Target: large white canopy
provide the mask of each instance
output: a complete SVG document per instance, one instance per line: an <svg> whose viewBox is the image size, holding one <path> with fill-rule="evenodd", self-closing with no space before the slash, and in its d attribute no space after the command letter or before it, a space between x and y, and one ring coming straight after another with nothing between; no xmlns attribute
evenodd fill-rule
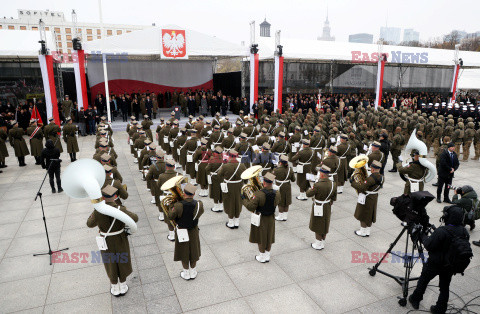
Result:
<svg viewBox="0 0 480 314"><path fill-rule="evenodd" d="M460 71L458 82L458 89L465 90L476 90L480 91L480 69L466 69Z"/></svg>
<svg viewBox="0 0 480 314"><path fill-rule="evenodd" d="M162 51L162 29L178 29L183 30L184 28L174 25L169 25L160 27L153 27L134 31L120 35L108 37L98 40L88 42L84 42L83 47L86 53L101 51L105 53L136 55L161 55ZM245 47L225 41L221 39L192 30L185 29L186 37L187 53L190 56L246 56L248 52L248 47Z"/></svg>
<svg viewBox="0 0 480 314"><path fill-rule="evenodd" d="M40 42L40 35L39 31L25 30L0 30L0 56L5 57L35 57L39 55L39 51L41 47ZM54 50L52 46L53 39L51 31L46 31L47 46L49 49Z"/></svg>
<svg viewBox="0 0 480 314"><path fill-rule="evenodd" d="M301 39L281 38L281 44L283 47L283 55L285 59L313 60L318 61L323 60L327 61L332 60L356 62L377 62L372 59L372 54L378 54L378 45L374 44L369 44L312 40ZM454 50L438 49L415 47L383 45L382 52L388 54L387 62L394 63L442 66L454 66ZM275 45L275 37L259 37L257 40L259 47L260 59L270 59L274 57ZM476 52L460 51L459 56L464 62L464 66L473 67L480 67L480 52Z"/></svg>

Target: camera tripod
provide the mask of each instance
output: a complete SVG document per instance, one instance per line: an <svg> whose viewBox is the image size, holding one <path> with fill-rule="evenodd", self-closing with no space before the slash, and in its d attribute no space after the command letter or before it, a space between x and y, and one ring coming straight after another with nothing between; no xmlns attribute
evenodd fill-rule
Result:
<svg viewBox="0 0 480 314"><path fill-rule="evenodd" d="M369 273L371 276L375 276L377 271L378 272L393 279L402 286L402 297L400 297L398 302L400 306L406 306L409 287L409 282L414 281L419 279L419 277L410 277L413 268L419 257L424 264L425 262L423 247L419 239L415 237L410 226L405 223L402 223L403 229L390 246L385 255L371 268L369 268ZM394 275L379 269L382 262L390 253L403 259L403 261L405 272L403 277ZM391 252L406 231L407 233L404 255L402 256ZM409 241L411 241L411 248L409 253ZM415 252L419 252L416 257Z"/></svg>

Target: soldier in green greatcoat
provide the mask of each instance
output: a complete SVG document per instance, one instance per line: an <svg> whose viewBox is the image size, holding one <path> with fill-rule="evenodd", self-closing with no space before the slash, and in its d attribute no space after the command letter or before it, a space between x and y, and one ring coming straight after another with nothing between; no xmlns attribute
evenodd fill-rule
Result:
<svg viewBox="0 0 480 314"><path fill-rule="evenodd" d="M11 123L12 127L9 131L9 140L12 147L14 148L15 154L19 162L20 167L26 166L25 161L25 156L29 155L29 151L25 141L23 137L24 133L23 129L18 127L18 122L12 119Z"/></svg>
<svg viewBox="0 0 480 314"><path fill-rule="evenodd" d="M77 139L77 134L78 130L77 126L72 123L72 120L69 116L66 120L66 123L63 128L63 139L65 142L67 146L67 151L70 157L72 162L76 161L76 153L80 151L79 150Z"/></svg>
<svg viewBox="0 0 480 314"><path fill-rule="evenodd" d="M44 137L42 129L37 124L37 120L34 119L30 121L30 125L27 129L27 134L30 138L30 147L31 155L34 156L36 163L34 164L38 165L41 165L41 158L40 158L43 147L43 137Z"/></svg>

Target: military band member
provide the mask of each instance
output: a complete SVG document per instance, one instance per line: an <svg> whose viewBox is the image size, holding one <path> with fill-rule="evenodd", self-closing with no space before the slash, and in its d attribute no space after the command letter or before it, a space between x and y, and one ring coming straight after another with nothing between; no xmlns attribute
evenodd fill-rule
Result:
<svg viewBox="0 0 480 314"><path fill-rule="evenodd" d="M282 154L279 159L279 164L274 170L275 179L275 183L278 187L281 197L280 203L278 204L279 214L274 218L278 221L286 221L288 217L288 213L289 207L292 202L292 198L291 183L295 181L295 175L292 168L288 165L288 157Z"/></svg>
<svg viewBox="0 0 480 314"><path fill-rule="evenodd" d="M72 108L73 106L72 102L69 98L69 95L65 95L65 99L62 101L61 106L62 111L64 118L69 118L71 115Z"/></svg>
<svg viewBox="0 0 480 314"><path fill-rule="evenodd" d="M113 166L111 162L112 156L109 155L105 153L101 155L101 157L100 161L102 165L108 165L113 167L112 172L113 178L116 180L120 180L118 181L123 182L123 179L119 172L117 168Z"/></svg>
<svg viewBox="0 0 480 314"><path fill-rule="evenodd" d="M217 146L221 146L224 138L224 134L220 131L220 126L221 125L217 124L213 127L213 131L210 137L211 149L212 150L214 150Z"/></svg>
<svg viewBox="0 0 480 314"><path fill-rule="evenodd" d="M79 150L77 139L77 135L78 129L76 125L72 124L72 120L70 117L66 118L66 123L63 128L63 139L65 142L67 146L67 151L70 157L72 162L76 161L76 153L80 151Z"/></svg>
<svg viewBox="0 0 480 314"><path fill-rule="evenodd" d="M311 247L317 250L322 250L325 246L325 240L329 230L331 215L331 207L333 203L337 198L337 190L336 183L331 181L329 178L330 172L330 168L323 164L319 169L319 179L313 186L313 187L306 192L306 196L313 198L312 210L311 211L309 229L314 232L316 241L310 245Z"/></svg>
<svg viewBox="0 0 480 314"><path fill-rule="evenodd" d="M473 140L474 145L475 155L473 158L470 159L475 160L479 160L480 156L480 128L476 130L474 137L474 142ZM0 143L1 145L1 141L0 139ZM1 156L1 152L0 154Z"/></svg>
<svg viewBox="0 0 480 314"><path fill-rule="evenodd" d="M110 166L106 164L103 166L105 170L105 180L102 189L106 187L108 185L112 186L118 190L115 197L115 201L118 205L122 205L122 203L120 199L126 200L128 197L127 187L126 184L122 184L119 180L115 180L113 175L112 173L113 167Z"/></svg>
<svg viewBox="0 0 480 314"><path fill-rule="evenodd" d="M150 128L153 124L153 123L150 119L148 115L144 115L144 119L141 123L143 130L145 130L146 135L152 142L153 140L153 136L152 132Z"/></svg>
<svg viewBox="0 0 480 314"><path fill-rule="evenodd" d="M269 143L270 145L270 138L267 134L267 130L264 126L261 130L260 135L256 138L255 145L259 146L260 147L265 143Z"/></svg>
<svg viewBox="0 0 480 314"><path fill-rule="evenodd" d="M196 187L190 184L186 184L184 188L184 200L175 203L173 209L169 214L169 218L177 223L177 230L187 229L188 235L188 241L184 242L179 242L177 234L175 237L175 242L174 261L182 261L183 270L180 275L185 280L195 279L197 275L196 264L201 255L200 241L198 224L198 220L204 212L203 203L194 199Z"/></svg>
<svg viewBox="0 0 480 314"><path fill-rule="evenodd" d="M157 185L158 179L160 174L164 173L166 171L164 157L164 153L161 147L156 147L155 156L151 165L149 166L148 171L145 177L147 182L147 186L151 193L152 197L151 204L158 204L161 191Z"/></svg>
<svg viewBox="0 0 480 314"><path fill-rule="evenodd" d="M393 164L393 168L388 172L397 172L396 164L397 165L399 161L399 156L401 155L401 151L405 142L405 140L402 134L402 130L399 126L395 130L395 134L393 138L390 150L392 156Z"/></svg>
<svg viewBox="0 0 480 314"><path fill-rule="evenodd" d="M134 163L138 163L141 151L142 150L145 148L145 142L147 139L143 130L140 130L137 137L134 136L134 143L133 145L135 153L134 159Z"/></svg>
<svg viewBox="0 0 480 314"><path fill-rule="evenodd" d="M379 141L374 141L371 146L371 153L367 155L369 159L367 164L369 168L374 160L375 162L375 160L381 163L382 165L385 161L385 157L384 153L380 151L381 143L377 142Z"/></svg>
<svg viewBox="0 0 480 314"><path fill-rule="evenodd" d="M226 183L226 189L222 189L222 196L225 212L228 216L228 221L225 225L231 229L239 228L239 218L242 207L241 192L242 182L241 175L247 168L245 165L237 160L238 154L236 150L233 149L229 151L229 157L228 162L223 164L218 172L218 178L221 183Z"/></svg>
<svg viewBox="0 0 480 314"><path fill-rule="evenodd" d="M40 126L37 125L37 120L34 119L30 121L30 126L27 130L27 134L30 138L30 151L32 156L34 156L36 163L34 164L38 165L41 165L41 154L43 147L43 132ZM1 151L0 154L1 156Z"/></svg>
<svg viewBox="0 0 480 314"><path fill-rule="evenodd" d="M384 178L380 173L382 166L381 162L373 161L371 165L371 174L365 182L357 182L353 181L353 177L350 178L352 187L359 193L354 217L359 220L361 226L359 230L354 231L355 235L362 237L366 237L370 236L371 228L372 223L376 223L376 217L378 197L378 192L382 187L384 182Z"/></svg>
<svg viewBox="0 0 480 314"><path fill-rule="evenodd" d="M211 121L206 120L208 121L205 122L205 126L200 132L200 138L203 138L207 140L207 145L210 145L211 142L210 137L213 132L212 126L211 125ZM198 135L198 130L197 133Z"/></svg>
<svg viewBox="0 0 480 314"><path fill-rule="evenodd" d="M263 189L255 192L253 199L243 199L243 205L250 211L255 214L260 214L260 222L259 226L251 225L249 241L252 243L257 243L260 253L254 257L258 262L263 263L270 261L270 253L272 245L275 241L275 221L274 217L276 206L281 202L281 196L279 191L273 189L273 183L275 180L275 175L268 173L264 176L263 183Z"/></svg>
<svg viewBox="0 0 480 314"><path fill-rule="evenodd" d="M225 115L223 123L222 121L221 124L221 130L224 130L225 131L231 128L232 126L230 122L229 123L229 118L230 117L226 116Z"/></svg>
<svg viewBox="0 0 480 314"><path fill-rule="evenodd" d="M96 161L101 162L101 157L103 154L107 154L111 156L110 162L109 164L115 167L117 167L116 157L115 156L114 152L109 149L113 149L114 148L109 148L107 142L105 141L100 141L99 144L100 145L98 149L96 151L92 158L95 160L98 160Z"/></svg>
<svg viewBox="0 0 480 314"><path fill-rule="evenodd" d="M18 127L18 122L12 119L11 123L12 127L9 131L9 140L12 147L14 148L15 154L18 160L20 167L26 166L25 161L25 156L29 155L30 153L23 137L24 133L23 129Z"/></svg>
<svg viewBox="0 0 480 314"><path fill-rule="evenodd" d="M301 131L301 127L297 125L297 126L294 127L294 134L289 138L288 142L290 146L290 151L289 158L292 163L294 171L295 173L296 171L297 162L293 162L292 159L298 152L299 151L301 146L301 142L303 138L303 135Z"/></svg>
<svg viewBox="0 0 480 314"><path fill-rule="evenodd" d="M151 142L145 147L146 148L142 151L141 158L141 162L138 163L141 164L142 178L145 182L146 180L146 175L151 164L155 162L156 156L156 149L157 147L155 143ZM147 180L147 190L150 191L150 184Z"/></svg>
<svg viewBox="0 0 480 314"><path fill-rule="evenodd" d="M239 111L239 116L237 118L236 122L237 126L239 123L241 127L245 126L245 124L244 111L242 110ZM235 135L236 137L239 135Z"/></svg>
<svg viewBox="0 0 480 314"><path fill-rule="evenodd" d="M207 165L205 169L207 176L207 181L210 180L209 189L209 196L214 200L214 206L210 209L214 212L219 212L223 211L222 192L220 186L221 181L218 176L218 172L221 167L223 163L222 152L223 154L223 149L218 145L213 151L213 153L209 160Z"/></svg>
<svg viewBox="0 0 480 314"><path fill-rule="evenodd" d="M170 242L175 240L174 228L172 224L170 223L170 219L168 215L165 217L164 212L161 206L161 202L164 196L166 195L164 191L161 190L162 185L167 181L175 176L180 175L175 170L175 162L171 159L167 159L165 162L165 171L159 175L157 184L157 188L160 194L158 203L156 203L159 210L159 221L163 221L167 224L169 231L167 238Z"/></svg>
<svg viewBox="0 0 480 314"><path fill-rule="evenodd" d="M181 156L185 156L186 163L185 170L186 175L190 175L191 183L196 186L196 177L195 164L193 158L193 156L197 148L198 144L198 140L196 136L197 130L193 129L189 132L191 132L191 136L185 143L181 151Z"/></svg>
<svg viewBox="0 0 480 314"><path fill-rule="evenodd" d="M54 118L50 118L49 120L49 124L45 126L43 130L45 137L45 139L51 139L55 145L60 151L61 154L63 151L62 145L58 135L62 132L61 131L60 127L54 122Z"/></svg>
<svg viewBox="0 0 480 314"><path fill-rule="evenodd" d="M424 180L428 170L427 168L420 164L419 160L420 156L418 150L414 149L411 154L413 161L404 167L400 161L397 165L397 168L400 175L404 177L405 183L404 194L407 195L413 192L420 191L424 191Z"/></svg>
<svg viewBox="0 0 480 314"><path fill-rule="evenodd" d="M340 166L340 160L336 154L337 154L337 148L334 146L330 146L327 152L327 156L325 157L321 163L321 165L324 165L330 168L329 179L333 182L337 183L337 173L338 169Z"/></svg>
<svg viewBox="0 0 480 314"><path fill-rule="evenodd" d="M306 177L307 174L312 173L312 163L317 157L315 153L310 147L310 141L307 139L302 139L303 148L290 159L291 163L298 162L297 169L297 183L300 189L300 195L296 197L299 200L307 200L306 191L310 188L310 184Z"/></svg>
<svg viewBox="0 0 480 314"><path fill-rule="evenodd" d="M193 118L195 118L191 115L188 116L189 121L186 122L185 128L188 130L193 129Z"/></svg>
<svg viewBox="0 0 480 314"><path fill-rule="evenodd" d="M234 130L233 131L233 136L236 138L238 138L242 132L243 126L242 127L242 122L238 120L237 119Z"/></svg>
<svg viewBox="0 0 480 314"><path fill-rule="evenodd" d="M283 132L279 132L276 136L277 139L273 145L271 149L272 153L274 153L278 156L288 156L288 153L289 155L291 149L288 143L285 139L285 133Z"/></svg>
<svg viewBox="0 0 480 314"><path fill-rule="evenodd" d="M245 164L246 168L250 167L250 164L252 160L253 152L253 151L250 144L247 140L248 137L247 134L242 132L240 135L240 141L234 148L236 152L238 152L239 156L241 159L241 163Z"/></svg>
<svg viewBox="0 0 480 314"><path fill-rule="evenodd" d="M253 120L249 118L246 122L247 122L245 127L241 131L247 135L247 140L250 145L254 145L256 136L258 135L258 131L253 124Z"/></svg>
<svg viewBox="0 0 480 314"><path fill-rule="evenodd" d="M6 130L5 130L2 128L0 128L0 168L4 168L8 167L5 163L5 158L9 156L9 153L6 145L6 141L8 137Z"/></svg>
<svg viewBox="0 0 480 314"><path fill-rule="evenodd" d="M347 156L350 149L351 149L349 144L347 143L348 137L346 134L341 134L340 137L340 143L337 147L337 155L339 158L341 163L339 168L337 172L337 185L338 189L337 193L339 194L343 193L343 188L344 184L348 179L348 166L346 156Z"/></svg>
<svg viewBox="0 0 480 314"><path fill-rule="evenodd" d="M196 183L200 185L200 189L199 196L206 197L208 196L208 183L206 173L206 168L209 160L212 154L210 150L207 148L208 142L206 139L202 138L200 147L197 148L193 156L193 160L195 164L196 176Z"/></svg>
<svg viewBox="0 0 480 314"><path fill-rule="evenodd" d="M270 152L270 144L266 143L264 143L261 147L261 152L256 153L252 164L255 165L261 165L263 169L262 172L262 176L263 176L268 172L272 172L273 169L275 164L277 163L277 159L276 159L274 154Z"/></svg>
<svg viewBox="0 0 480 314"><path fill-rule="evenodd" d="M280 132L284 132L282 133L287 134L287 129L284 125L284 121L285 120L282 119L278 120L278 126L273 130L273 134L272 135L276 137L278 136ZM285 137L284 135L283 137Z"/></svg>
<svg viewBox="0 0 480 314"><path fill-rule="evenodd" d="M126 128L126 132L129 133L130 129L133 125L133 123L136 119L135 116L131 116L130 118L130 122L128 123L127 124Z"/></svg>
<svg viewBox="0 0 480 314"><path fill-rule="evenodd" d="M228 153L228 151L234 148L236 144L235 142L235 138L233 135L234 130L231 128L230 127L227 131L227 136L223 138L221 145L225 153Z"/></svg>
<svg viewBox="0 0 480 314"><path fill-rule="evenodd" d="M127 278L132 272L131 257L129 244L127 235L124 231L125 225L124 223L110 216L104 215L94 210L87 220L87 226L90 228L99 227L100 235L104 236L107 246L107 250L102 250L102 257L104 266L111 283L111 294L117 297L125 295L129 289L126 283ZM115 198L117 193L117 189L109 185L102 189L102 194L106 204L116 208L129 216L137 223L139 216L127 210L125 206L120 206L115 203ZM121 256L119 260L114 260L111 255L117 255Z"/></svg>

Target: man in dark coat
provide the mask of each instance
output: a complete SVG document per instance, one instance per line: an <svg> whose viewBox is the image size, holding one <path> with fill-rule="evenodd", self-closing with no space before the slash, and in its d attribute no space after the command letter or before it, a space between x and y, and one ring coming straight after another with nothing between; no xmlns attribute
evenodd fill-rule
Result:
<svg viewBox="0 0 480 314"><path fill-rule="evenodd" d="M147 114L151 120L152 119L153 105L153 103L151 99L150 100L150 95L147 95L147 97L145 101L145 106L147 113Z"/></svg>
<svg viewBox="0 0 480 314"><path fill-rule="evenodd" d="M379 174L384 175L384 169L386 165L390 151L390 142L388 139L388 134L386 133L382 133L380 136L380 141L381 145L380 150L384 155L384 160L382 164L382 167Z"/></svg>
<svg viewBox="0 0 480 314"><path fill-rule="evenodd" d="M452 184L452 180L454 176L454 172L458 169L459 163L457 155L455 151L455 143L449 143L446 148L441 154L439 160L438 175L437 198L437 202L441 203L442 188L444 187L444 195L443 202L451 203L449 196L449 185Z"/></svg>
<svg viewBox="0 0 480 314"><path fill-rule="evenodd" d="M51 139L47 139L44 150L42 150L41 159L42 168L48 170L50 185L52 189L52 194L57 192L55 188L54 181L55 176L57 183L58 192L64 192L61 186L60 169L60 153L59 148L55 147L54 143Z"/></svg>

